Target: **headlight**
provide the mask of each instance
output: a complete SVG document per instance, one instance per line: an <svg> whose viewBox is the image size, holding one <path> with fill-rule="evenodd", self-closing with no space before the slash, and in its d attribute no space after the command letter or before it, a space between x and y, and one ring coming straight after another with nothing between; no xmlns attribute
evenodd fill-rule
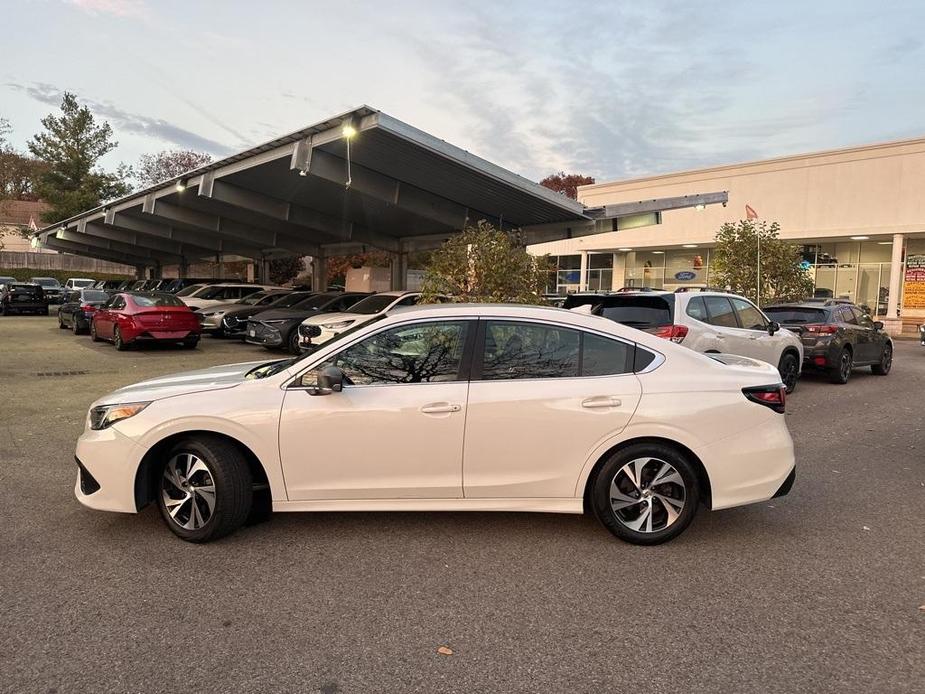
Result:
<svg viewBox="0 0 925 694"><path fill-rule="evenodd" d="M144 410L151 403L147 402L140 402L136 403L132 403L98 406L91 409L89 413L89 425L92 430L99 430L107 428L116 422L133 416Z"/></svg>
<svg viewBox="0 0 925 694"><path fill-rule="evenodd" d="M206 317L211 317L215 316L220 317L224 315L227 311L221 310L219 311L202 311L202 315Z"/></svg>
<svg viewBox="0 0 925 694"><path fill-rule="evenodd" d="M344 328L352 324L355 320L346 320L344 321L322 324L322 327L329 330L334 330Z"/></svg>

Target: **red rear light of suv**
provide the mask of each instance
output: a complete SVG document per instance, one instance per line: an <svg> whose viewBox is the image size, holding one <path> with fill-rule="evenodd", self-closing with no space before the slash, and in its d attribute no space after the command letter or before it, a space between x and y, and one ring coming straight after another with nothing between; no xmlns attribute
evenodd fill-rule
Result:
<svg viewBox="0 0 925 694"><path fill-rule="evenodd" d="M839 328L835 325L819 324L809 324L802 326L807 333L819 335L828 335L835 334Z"/></svg>
<svg viewBox="0 0 925 694"><path fill-rule="evenodd" d="M775 385L761 386L744 388L743 393L748 400L768 407L780 414L785 413L786 387L780 384Z"/></svg>
<svg viewBox="0 0 925 694"><path fill-rule="evenodd" d="M80 310L86 315L91 315L98 309L92 305L87 304L80 306Z"/></svg>
<svg viewBox="0 0 925 694"><path fill-rule="evenodd" d="M690 330L686 326L680 325L666 325L658 328L654 333L656 336L670 340L676 343L681 343Z"/></svg>

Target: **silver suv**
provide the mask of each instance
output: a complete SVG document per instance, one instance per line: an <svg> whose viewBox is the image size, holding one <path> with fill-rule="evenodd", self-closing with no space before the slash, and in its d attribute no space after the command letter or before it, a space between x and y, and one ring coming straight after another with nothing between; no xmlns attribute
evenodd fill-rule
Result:
<svg viewBox="0 0 925 694"><path fill-rule="evenodd" d="M703 353L721 353L734 354L764 361L777 367L788 393L794 390L802 368L803 348L800 338L770 319L753 303L744 297L716 290L666 292L658 291L622 291L610 294L577 294L567 297L564 307L570 309L590 305L590 312L629 326L641 329Z"/></svg>

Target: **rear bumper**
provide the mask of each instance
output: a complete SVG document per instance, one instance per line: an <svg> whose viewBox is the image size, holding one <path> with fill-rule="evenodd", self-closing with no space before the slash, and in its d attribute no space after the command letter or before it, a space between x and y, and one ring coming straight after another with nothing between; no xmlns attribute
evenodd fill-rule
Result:
<svg viewBox="0 0 925 694"><path fill-rule="evenodd" d="M808 345L804 343L804 358L803 363L804 369L826 369L835 367L838 364L842 348L842 344L833 342L823 343L817 343Z"/></svg>
<svg viewBox="0 0 925 694"><path fill-rule="evenodd" d="M796 468L794 467L779 489L775 493L772 498L777 498L785 496L789 493L792 488L796 478Z"/></svg>
<svg viewBox="0 0 925 694"><path fill-rule="evenodd" d="M775 414L764 424L734 434L695 451L706 469L711 486L712 506L713 510L761 502L789 492L795 478L795 460L793 443L783 416Z"/></svg>

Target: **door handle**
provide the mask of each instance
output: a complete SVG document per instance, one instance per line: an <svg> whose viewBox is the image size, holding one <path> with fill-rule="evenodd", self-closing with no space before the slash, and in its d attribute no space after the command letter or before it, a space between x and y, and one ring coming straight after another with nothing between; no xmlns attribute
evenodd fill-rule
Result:
<svg viewBox="0 0 925 694"><path fill-rule="evenodd" d="M461 405L447 402L440 402L436 403L431 403L420 408L420 412L427 414L438 414L458 412L461 410Z"/></svg>
<svg viewBox="0 0 925 694"><path fill-rule="evenodd" d="M587 398L581 401L581 406L584 408L606 408L619 407L622 403L620 399L612 396L601 396L599 397L595 397Z"/></svg>

